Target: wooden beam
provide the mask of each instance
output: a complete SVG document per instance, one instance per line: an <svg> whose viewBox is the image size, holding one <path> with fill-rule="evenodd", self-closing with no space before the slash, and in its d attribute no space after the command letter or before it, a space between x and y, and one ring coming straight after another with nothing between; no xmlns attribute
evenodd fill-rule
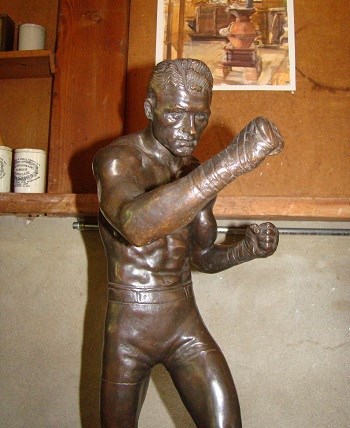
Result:
<svg viewBox="0 0 350 428"><path fill-rule="evenodd" d="M43 215L48 214L54 216L96 215L98 212L98 203L96 194L43 194L6 193L0 194L0 214Z"/></svg>
<svg viewBox="0 0 350 428"><path fill-rule="evenodd" d="M350 221L350 198L301 198L279 197L231 197L219 195L214 208L214 214L219 219L256 219L303 220ZM95 216L98 212L98 203L96 194L36 194L2 193L0 197L0 214L49 214L59 216Z"/></svg>
<svg viewBox="0 0 350 428"><path fill-rule="evenodd" d="M295 197L247 197L219 196L214 207L214 214L219 218L249 218L301 220L337 220L345 221L350 220L350 198L325 198Z"/></svg>
<svg viewBox="0 0 350 428"><path fill-rule="evenodd" d="M93 193L97 187L90 168L93 158L98 149L122 134L124 126L124 110L129 20L129 10L130 2L126 0L119 0L117 4L109 0L61 0L60 4L58 42L56 56L56 72L55 76L51 128L48 191L52 193Z"/></svg>

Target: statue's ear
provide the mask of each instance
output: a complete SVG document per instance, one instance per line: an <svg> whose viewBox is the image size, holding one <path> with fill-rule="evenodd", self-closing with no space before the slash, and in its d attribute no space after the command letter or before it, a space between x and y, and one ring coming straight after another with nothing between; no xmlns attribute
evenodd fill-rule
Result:
<svg viewBox="0 0 350 428"><path fill-rule="evenodd" d="M152 120L153 118L153 111L151 103L149 99L146 99L144 103L144 108L145 114L147 118L147 119Z"/></svg>
<svg viewBox="0 0 350 428"><path fill-rule="evenodd" d="M144 109L147 119L152 120L153 120L153 112L155 104L155 100L151 96L147 97L144 103Z"/></svg>

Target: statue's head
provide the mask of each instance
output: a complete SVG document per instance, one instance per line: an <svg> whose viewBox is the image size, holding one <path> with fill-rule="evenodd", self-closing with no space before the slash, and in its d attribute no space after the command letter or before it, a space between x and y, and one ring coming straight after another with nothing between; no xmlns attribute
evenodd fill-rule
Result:
<svg viewBox="0 0 350 428"><path fill-rule="evenodd" d="M178 59L169 61L164 61L157 64L150 78L145 103L145 115L152 123L152 128L155 138L173 154L177 156L186 156L192 153L198 142L200 136L207 124L210 116L210 108L213 80L212 75L206 64L201 61L192 59Z"/></svg>

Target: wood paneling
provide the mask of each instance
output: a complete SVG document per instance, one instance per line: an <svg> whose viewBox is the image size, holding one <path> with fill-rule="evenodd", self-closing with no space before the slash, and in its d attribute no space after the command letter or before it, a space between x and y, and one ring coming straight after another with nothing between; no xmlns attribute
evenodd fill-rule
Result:
<svg viewBox="0 0 350 428"><path fill-rule="evenodd" d="M19 148L38 148L48 151L49 128L52 82L50 67L54 66L51 51L24 51L20 52L0 52L0 92L1 96L0 111L0 131L4 144L14 149ZM0 13L8 14L16 24L16 32L20 24L29 22L39 24L46 28L46 48L53 51L55 47L58 0L34 0L29 2L24 0L0 0Z"/></svg>
<svg viewBox="0 0 350 428"><path fill-rule="evenodd" d="M29 78L27 79L4 79L0 80L0 91L1 95L0 112L0 131L4 144L14 149L19 148L36 148L48 151L50 108L51 97L52 78Z"/></svg>
<svg viewBox="0 0 350 428"><path fill-rule="evenodd" d="M117 5L114 0L62 0L61 3L56 60L57 65L55 77L53 102L49 178L48 187L49 193L93 193L96 188L95 181L92 175L91 166L94 155L98 149L123 133L125 84L127 53L129 4L128 0L120 0Z"/></svg>
<svg viewBox="0 0 350 428"><path fill-rule="evenodd" d="M346 27L350 17L350 10L346 0L330 4L312 0L308 2L294 0L296 34L297 88L295 93L278 92L216 91L213 98L211 121L196 152L202 162L226 146L245 124L255 116L264 115L276 122L285 138L286 146L281 154L267 159L261 167L232 183L219 194L214 210L218 217L315 219L350 220L350 156L349 151L350 129L350 84L349 65L350 37ZM89 215L97 213L97 201L91 169L92 158L98 149L123 133L128 133L139 130L147 124L143 109L143 105L147 82L155 62L156 20L157 0L119 0L117 6L114 0L61 0L61 5L50 146L49 195L0 194L1 213L50 213L56 215ZM35 147L47 149L50 110L51 78L0 80L2 100L0 114L0 132L6 145L13 147ZM57 0L11 0L0 0L0 11L9 14L17 23L34 22L47 27L47 48L54 50L56 35ZM131 8L130 35L128 44L129 2ZM127 90L125 94L125 80L127 76Z"/></svg>

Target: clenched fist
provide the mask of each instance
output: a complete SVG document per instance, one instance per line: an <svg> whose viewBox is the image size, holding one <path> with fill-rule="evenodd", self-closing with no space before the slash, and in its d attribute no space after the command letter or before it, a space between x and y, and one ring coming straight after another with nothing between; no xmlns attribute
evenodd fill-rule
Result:
<svg viewBox="0 0 350 428"><path fill-rule="evenodd" d="M278 229L271 223L267 222L260 225L255 224L251 225L247 228L246 233L244 238L244 242L245 250L254 258L262 258L267 257L273 254L276 250L278 245L279 235Z"/></svg>
<svg viewBox="0 0 350 428"><path fill-rule="evenodd" d="M231 168L233 173L237 175L237 169L240 174L247 172L258 166L268 155L273 155L278 153L283 149L284 143L281 134L276 126L266 118L258 117L253 120L238 134L227 148L228 154L231 161Z"/></svg>

